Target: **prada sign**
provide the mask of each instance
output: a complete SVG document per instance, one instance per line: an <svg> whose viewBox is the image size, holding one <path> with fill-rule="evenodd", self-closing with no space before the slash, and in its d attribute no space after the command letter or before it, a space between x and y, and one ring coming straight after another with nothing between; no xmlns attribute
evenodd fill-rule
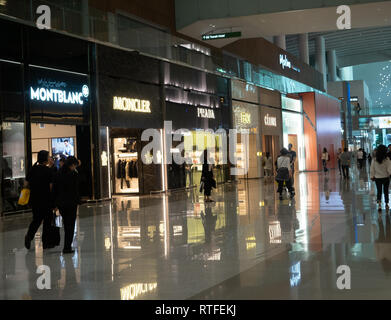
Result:
<svg viewBox="0 0 391 320"><path fill-rule="evenodd" d="M116 110L134 112L151 113L150 104L151 106L151 104L149 100L143 100L131 98L113 96L113 109Z"/></svg>

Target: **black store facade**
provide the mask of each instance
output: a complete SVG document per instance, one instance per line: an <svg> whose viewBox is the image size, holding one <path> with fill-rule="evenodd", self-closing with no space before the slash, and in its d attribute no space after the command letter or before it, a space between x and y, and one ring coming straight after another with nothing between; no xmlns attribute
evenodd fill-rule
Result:
<svg viewBox="0 0 391 320"><path fill-rule="evenodd" d="M26 174L35 161L39 150L46 149L57 159L73 155L81 160L82 194L85 199L109 199L114 194L147 194L151 192L199 184L201 169L198 155L194 147L196 129L232 129L229 79L148 57L132 52L92 43L68 36L7 21L0 19L0 35L7 45L0 52L0 105L1 201L0 214L7 214L28 209L17 204ZM163 120L172 120L173 129L185 128L191 132L191 139L187 138L186 143L192 142L191 180L184 167L174 168L170 165L164 166L160 163L145 164L141 159L141 150L148 143L140 140L143 129L155 129L163 134ZM228 166L216 162L215 174L218 184L230 179ZM212 139L218 149L221 144L214 135L204 138L207 147ZM171 176L173 172L184 172L179 178Z"/></svg>
<svg viewBox="0 0 391 320"><path fill-rule="evenodd" d="M153 163L148 164L148 160L141 158L142 149L149 142L141 141L142 132L146 129L162 130L162 112L161 91L159 72L160 64L159 60L154 59L130 52L104 46L97 46L97 56L98 86L97 95L99 103L100 161L101 198L109 198L113 195L140 194L148 194L153 191L160 191L164 189L162 182L163 173L161 164Z"/></svg>
<svg viewBox="0 0 391 320"><path fill-rule="evenodd" d="M39 150L46 149L57 161L61 157L76 155L83 163L79 171L82 177L82 197L93 198L94 190L91 181L93 181L91 138L92 125L91 121L90 70L90 58L89 43L80 40L2 20L0 20L0 35L6 46L0 50L0 97L1 143L0 150L2 159L1 166L1 213L5 214L23 210L27 208L18 206L17 202L27 171L35 161Z"/></svg>
<svg viewBox="0 0 391 320"><path fill-rule="evenodd" d="M224 163L221 152L228 152L228 131L232 126L230 99L230 80L226 78L217 76L212 74L174 64L163 63L163 69L165 104L165 121L171 121L172 130L186 129L187 131L180 141L172 141L171 153L182 151L182 157L188 160L180 166L173 161L167 165L167 175L168 189L175 189L199 185L201 176L202 166L200 159L205 148L215 151L210 154L215 159L214 174L217 183L223 183L230 180L229 165ZM226 151L220 135L215 133L220 129L224 129L227 135L227 142ZM177 146L183 143L183 150L178 150ZM208 129L212 130L207 134Z"/></svg>

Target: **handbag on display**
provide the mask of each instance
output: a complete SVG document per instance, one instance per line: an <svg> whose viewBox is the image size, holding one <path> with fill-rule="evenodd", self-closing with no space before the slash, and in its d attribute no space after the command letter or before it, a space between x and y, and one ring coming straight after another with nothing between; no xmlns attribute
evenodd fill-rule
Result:
<svg viewBox="0 0 391 320"><path fill-rule="evenodd" d="M23 188L21 191L18 201L18 204L22 206L24 206L28 204L29 203L30 195L30 189L27 188Z"/></svg>

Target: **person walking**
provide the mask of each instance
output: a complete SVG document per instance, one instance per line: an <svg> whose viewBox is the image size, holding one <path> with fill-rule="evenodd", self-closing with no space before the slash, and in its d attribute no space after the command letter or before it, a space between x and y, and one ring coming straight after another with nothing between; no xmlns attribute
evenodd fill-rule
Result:
<svg viewBox="0 0 391 320"><path fill-rule="evenodd" d="M53 189L55 204L59 211L63 219L64 230L65 234L63 253L73 253L72 245L78 206L80 204L79 181L78 173L76 169L79 164L78 160L73 156L69 156L57 175L54 181Z"/></svg>
<svg viewBox="0 0 391 320"><path fill-rule="evenodd" d="M291 185L294 186L294 179L295 167L295 163L297 156L297 155L296 151L293 150L293 146L290 142L288 145L288 153L291 158L291 169L292 173L291 178Z"/></svg>
<svg viewBox="0 0 391 320"><path fill-rule="evenodd" d="M349 170L351 159L351 154L352 153L348 152L348 147L347 149L345 146L344 151L340 156L341 163L342 169L343 177L349 179Z"/></svg>
<svg viewBox="0 0 391 320"><path fill-rule="evenodd" d="M283 189L284 185L284 183L290 193L290 197L293 198L295 194L294 189L292 186L291 181L292 172L291 169L291 158L287 149L283 148L280 152L280 155L277 160L277 173L276 178L275 178L278 183L278 188L277 192L280 194L279 199L281 200L283 199L282 194Z"/></svg>
<svg viewBox="0 0 391 320"><path fill-rule="evenodd" d="M342 172L341 161L340 157L342 153L342 148L338 148L337 153L337 160L338 164L339 174L342 175Z"/></svg>
<svg viewBox="0 0 391 320"><path fill-rule="evenodd" d="M204 150L203 162L202 169L201 182L203 185L204 194L205 198L205 202L213 202L214 200L210 198L211 194L212 187L216 187L214 178L213 177L213 164L208 164L208 159L207 150Z"/></svg>
<svg viewBox="0 0 391 320"><path fill-rule="evenodd" d="M372 163L370 169L370 176L372 181L375 181L377 190L377 198L378 210L381 211L382 209L382 192L384 192L384 198L387 211L389 208L389 187L391 171L391 160L387 156L387 149L385 145L378 145L376 153L376 157Z"/></svg>
<svg viewBox="0 0 391 320"><path fill-rule="evenodd" d="M323 169L325 173L328 172L327 163L328 160L329 162L329 155L326 148L323 148L322 156L321 157L322 161Z"/></svg>
<svg viewBox="0 0 391 320"><path fill-rule="evenodd" d="M48 166L49 156L49 152L45 150L42 150L38 152L37 161L26 176L25 187L30 188L30 201L32 208L33 220L29 226L27 233L25 236L25 247L29 250L31 246L31 242L34 238L36 233L43 221L42 241L44 249L54 248L54 245L50 244L50 230L53 217L52 211L53 205L51 194L53 184L53 176L52 171Z"/></svg>
<svg viewBox="0 0 391 320"><path fill-rule="evenodd" d="M272 177L273 165L273 161L272 157L271 157L269 152L266 152L266 155L264 161L264 167L266 179L265 182L270 180L271 175Z"/></svg>
<svg viewBox="0 0 391 320"><path fill-rule="evenodd" d="M363 165L364 157L363 149L361 148L360 148L357 153L357 157L358 167L360 169L362 169Z"/></svg>

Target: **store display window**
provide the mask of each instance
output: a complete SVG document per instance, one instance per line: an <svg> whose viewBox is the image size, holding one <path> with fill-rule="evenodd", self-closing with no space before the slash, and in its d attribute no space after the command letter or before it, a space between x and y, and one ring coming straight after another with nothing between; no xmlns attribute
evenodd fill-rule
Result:
<svg viewBox="0 0 391 320"><path fill-rule="evenodd" d="M2 151L3 155L2 164L2 184L1 188L3 203L3 212L12 211L16 211L20 209L17 204L20 192L24 182L26 170L25 165L25 125L21 122L2 122Z"/></svg>
<svg viewBox="0 0 391 320"><path fill-rule="evenodd" d="M114 168L115 180L114 189L115 193L138 193L139 191L138 155L137 148L137 138L133 137L129 137L125 138L113 138L114 158L115 163Z"/></svg>

